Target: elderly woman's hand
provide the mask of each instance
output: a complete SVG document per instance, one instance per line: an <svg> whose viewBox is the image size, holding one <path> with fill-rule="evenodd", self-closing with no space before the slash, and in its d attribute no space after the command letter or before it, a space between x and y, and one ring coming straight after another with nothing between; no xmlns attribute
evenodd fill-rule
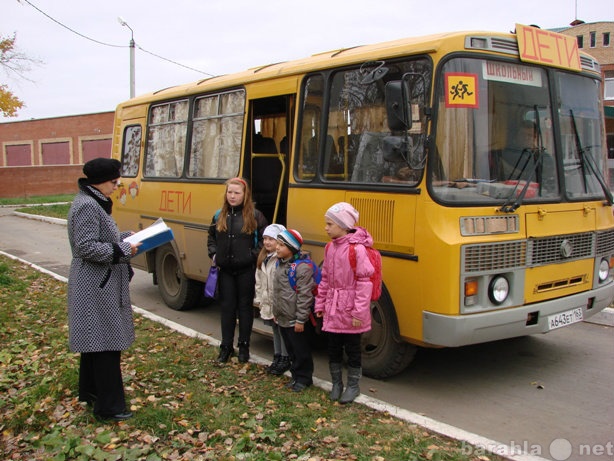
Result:
<svg viewBox="0 0 614 461"><path fill-rule="evenodd" d="M138 247L142 245L142 242L137 242L139 243L131 243L131 255L134 256L135 256L138 250Z"/></svg>

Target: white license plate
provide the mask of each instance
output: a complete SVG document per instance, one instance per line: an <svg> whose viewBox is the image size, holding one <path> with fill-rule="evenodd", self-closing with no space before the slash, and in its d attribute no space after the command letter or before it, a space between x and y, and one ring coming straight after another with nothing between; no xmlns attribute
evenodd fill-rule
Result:
<svg viewBox="0 0 614 461"><path fill-rule="evenodd" d="M583 312L582 308L576 308L571 310L557 314L548 316L548 326L549 330L551 330L563 327L579 322L583 321Z"/></svg>

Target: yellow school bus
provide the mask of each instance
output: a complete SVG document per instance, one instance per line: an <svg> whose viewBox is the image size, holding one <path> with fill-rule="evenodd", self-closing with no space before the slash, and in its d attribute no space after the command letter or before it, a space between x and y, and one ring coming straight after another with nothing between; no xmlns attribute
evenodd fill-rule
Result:
<svg viewBox="0 0 614 461"><path fill-rule="evenodd" d="M518 23L515 33L471 32L446 33L320 53L301 60L265 65L235 74L218 76L140 96L117 105L112 155L123 163L123 188L117 193L114 215L121 228L138 230L162 217L174 231L175 241L136 258L135 265L152 273L166 304L175 310L198 306L210 264L206 249L207 230L223 199L225 179L240 175L251 181L255 203L269 220L300 230L314 259L321 262L326 238L323 215L334 202L347 201L360 210L359 224L369 229L383 258L383 296L372 304L373 330L362 338L364 374L379 378L397 374L411 362L417 347L455 347L550 331L586 319L608 306L614 298L614 284L610 272L614 250L614 224L611 193L604 177L606 152L600 71L598 61L579 51L575 39Z"/></svg>

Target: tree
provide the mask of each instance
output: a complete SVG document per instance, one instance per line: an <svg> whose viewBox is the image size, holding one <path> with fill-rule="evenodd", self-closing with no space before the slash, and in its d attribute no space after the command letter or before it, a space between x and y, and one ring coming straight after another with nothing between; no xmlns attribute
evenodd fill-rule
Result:
<svg viewBox="0 0 614 461"><path fill-rule="evenodd" d="M40 62L31 58L20 52L15 47L16 33L8 37L0 35L0 66L6 75L11 76L15 76L21 79L30 80L24 75L31 70L31 64L39 64ZM17 111L23 107L24 103L16 96L12 92L6 84L0 83L0 113L6 117L13 117L17 115Z"/></svg>
<svg viewBox="0 0 614 461"><path fill-rule="evenodd" d="M22 108L24 104L20 99L13 95L6 85L0 85L0 113L5 117L13 117L17 115L18 109Z"/></svg>

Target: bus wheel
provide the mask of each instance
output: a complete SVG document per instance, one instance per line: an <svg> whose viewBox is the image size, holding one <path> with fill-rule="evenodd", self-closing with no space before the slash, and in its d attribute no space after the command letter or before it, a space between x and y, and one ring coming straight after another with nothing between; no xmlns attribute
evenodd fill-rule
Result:
<svg viewBox="0 0 614 461"><path fill-rule="evenodd" d="M363 373L370 377L380 379L390 377L399 373L407 367L413 359L416 352L416 346L398 340L398 327L396 315L391 300L385 286L378 301L371 304L372 327L369 332L363 333L361 344Z"/></svg>
<svg viewBox="0 0 614 461"><path fill-rule="evenodd" d="M200 298L202 285L201 283L187 278L183 273L177 257L173 249L170 245L165 245L156 250L155 263L156 276L160 293L165 303L171 308L175 310L186 310L196 306Z"/></svg>

